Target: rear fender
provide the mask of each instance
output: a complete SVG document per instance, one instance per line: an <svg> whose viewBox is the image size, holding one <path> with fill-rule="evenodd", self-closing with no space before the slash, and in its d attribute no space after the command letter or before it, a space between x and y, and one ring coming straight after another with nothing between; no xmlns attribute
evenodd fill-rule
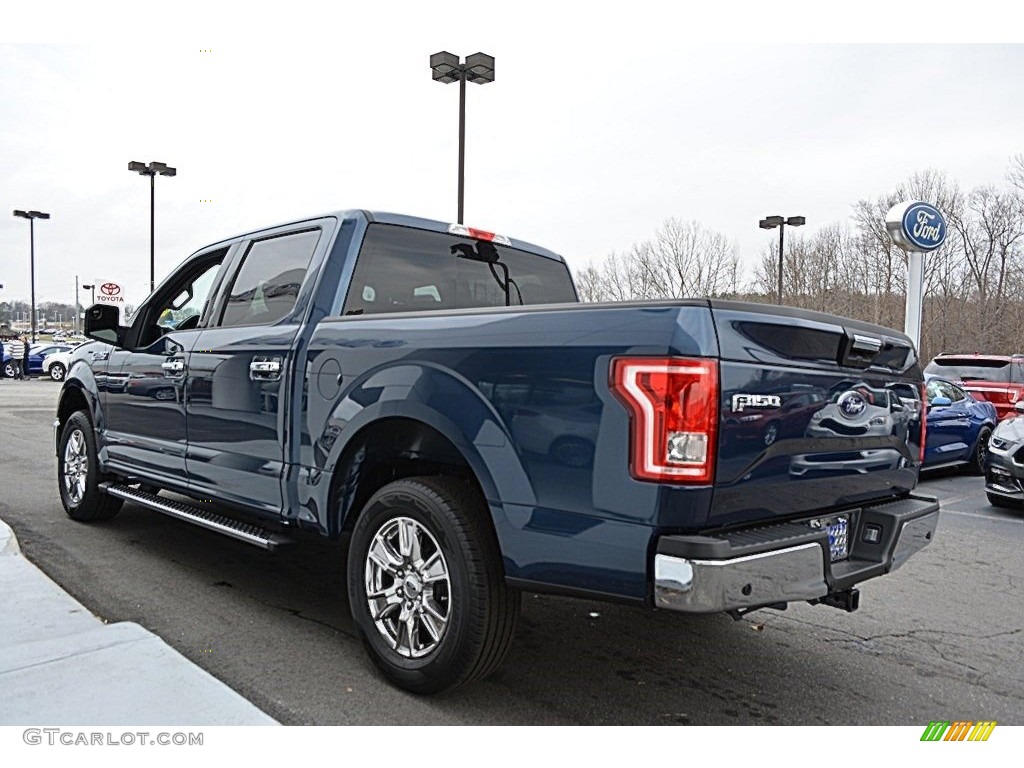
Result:
<svg viewBox="0 0 1024 768"><path fill-rule="evenodd" d="M474 474L494 514L498 514L502 503L536 504L536 497L531 481L498 413L478 389L454 371L424 363L402 363L370 372L347 387L333 404L327 418L315 418L316 402L310 402L310 433L314 440L319 471L311 474L311 481L332 477L342 456L365 428L386 419L404 419L425 424L446 438L456 449ZM329 520L331 482L309 482L306 493L300 492L300 504L310 510L311 502L322 529L333 533L340 522Z"/></svg>

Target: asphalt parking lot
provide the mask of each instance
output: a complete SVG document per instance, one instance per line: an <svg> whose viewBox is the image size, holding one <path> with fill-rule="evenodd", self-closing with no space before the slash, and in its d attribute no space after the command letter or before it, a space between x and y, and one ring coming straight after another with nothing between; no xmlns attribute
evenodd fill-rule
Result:
<svg viewBox="0 0 1024 768"><path fill-rule="evenodd" d="M924 478L920 491L939 497L944 510L935 542L891 576L863 585L860 611L850 614L821 606L797 605L784 612L758 611L737 622L726 616L688 617L609 604L526 594L520 626L508 661L492 679L442 697L419 698L389 687L375 672L354 633L345 596L343 546L308 542L274 555L129 505L107 524L83 525L68 521L57 497L51 427L59 385L46 380L0 383L0 517L13 527L27 556L92 611L108 621L137 621L280 721L295 724L830 724L923 725L933 719L996 720L1001 724L1024 724L1024 514L987 505L981 479L948 472Z"/></svg>

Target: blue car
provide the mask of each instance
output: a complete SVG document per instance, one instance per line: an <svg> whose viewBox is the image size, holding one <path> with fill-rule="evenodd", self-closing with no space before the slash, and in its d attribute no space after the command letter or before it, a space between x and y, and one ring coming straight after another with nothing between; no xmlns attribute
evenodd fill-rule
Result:
<svg viewBox="0 0 1024 768"><path fill-rule="evenodd" d="M73 349L73 345L65 344L48 344L44 345L37 345L30 350L28 375L37 375L42 373L43 360L47 356L54 353L67 351ZM13 378L15 371L15 366L10 354L8 346L5 343L2 363L5 377Z"/></svg>
<svg viewBox="0 0 1024 768"><path fill-rule="evenodd" d="M992 403L978 399L948 380L936 377L928 377L926 383L927 417L926 449L923 467L927 469L961 465L974 474L984 474L986 464L989 438L998 420L995 407Z"/></svg>

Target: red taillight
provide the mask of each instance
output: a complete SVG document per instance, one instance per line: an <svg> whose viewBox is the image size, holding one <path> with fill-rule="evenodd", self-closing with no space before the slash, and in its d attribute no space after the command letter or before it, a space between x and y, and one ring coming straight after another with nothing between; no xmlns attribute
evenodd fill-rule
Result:
<svg viewBox="0 0 1024 768"><path fill-rule="evenodd" d="M920 387L921 393L920 424L920 436L919 463L923 465L925 457L926 443L926 431L927 411L928 407L926 393L926 384L922 383Z"/></svg>
<svg viewBox="0 0 1024 768"><path fill-rule="evenodd" d="M638 479L684 483L709 483L713 480L715 448L718 419L718 373L716 361L705 359L630 357L614 359L612 363L610 388L629 410L631 417L631 474Z"/></svg>

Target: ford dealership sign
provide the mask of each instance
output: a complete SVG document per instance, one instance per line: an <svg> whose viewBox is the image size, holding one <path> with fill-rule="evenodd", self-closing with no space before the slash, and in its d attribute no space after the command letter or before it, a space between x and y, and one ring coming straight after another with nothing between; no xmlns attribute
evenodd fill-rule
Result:
<svg viewBox="0 0 1024 768"><path fill-rule="evenodd" d="M907 251L930 252L941 246L945 239L947 230L945 219L939 210L928 203L917 201L912 201L899 204L890 209L886 217L886 225L889 235L898 246Z"/></svg>

